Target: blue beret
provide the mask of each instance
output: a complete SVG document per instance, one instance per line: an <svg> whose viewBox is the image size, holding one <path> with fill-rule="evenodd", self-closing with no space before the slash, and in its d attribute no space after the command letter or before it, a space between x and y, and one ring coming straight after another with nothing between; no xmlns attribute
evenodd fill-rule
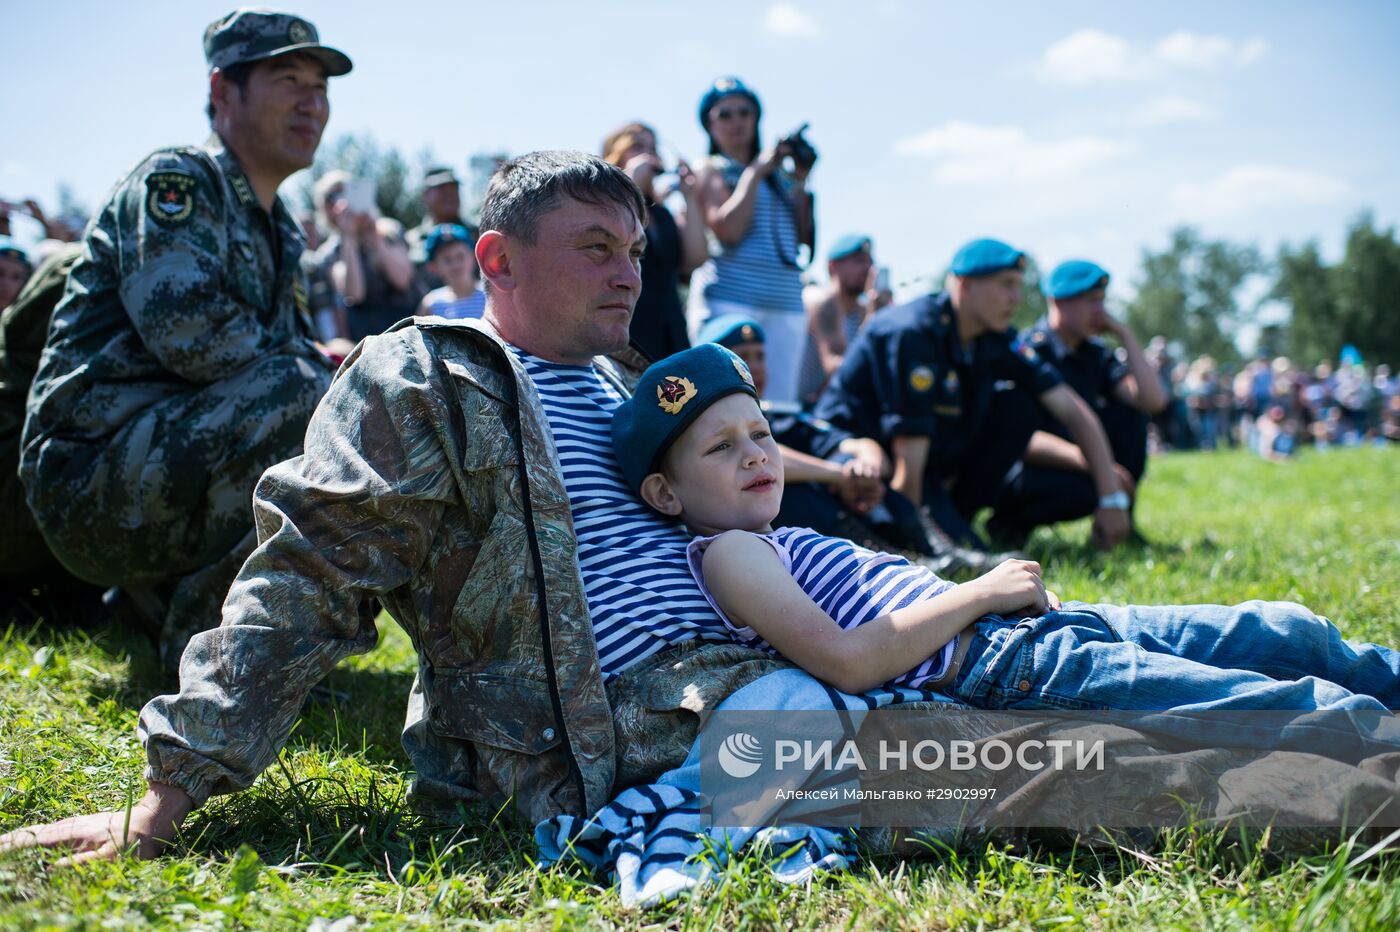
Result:
<svg viewBox="0 0 1400 932"><path fill-rule="evenodd" d="M9 256L18 260L27 267L31 266L27 253L12 239L8 236L0 235L0 255Z"/></svg>
<svg viewBox="0 0 1400 932"><path fill-rule="evenodd" d="M615 410L611 427L613 447L624 477L633 491L639 491L644 477L657 470L666 451L709 406L730 394L745 393L759 400L749 370L740 358L729 350L714 343L703 343L658 361L645 370L635 388L635 393Z"/></svg>
<svg viewBox="0 0 1400 932"><path fill-rule="evenodd" d="M465 227L459 224L440 224L431 231L425 241L425 254L430 261L435 258L436 253L442 245L452 242L463 242L470 251L474 246L469 232Z"/></svg>
<svg viewBox="0 0 1400 932"><path fill-rule="evenodd" d="M835 261L852 255L861 251L871 252L872 242L870 237L859 234L846 234L835 241L828 251L827 256L828 261Z"/></svg>
<svg viewBox="0 0 1400 932"><path fill-rule="evenodd" d="M715 343L730 349L746 343L766 343L766 335L761 325L755 320L743 314L729 314L712 318L702 325L697 334L696 344Z"/></svg>
<svg viewBox="0 0 1400 932"><path fill-rule="evenodd" d="M709 131L709 112L720 99L732 95L740 95L749 99L753 104L756 120L761 117L761 105L756 94L737 77L718 77L706 91L699 104L699 119L702 127Z"/></svg>
<svg viewBox="0 0 1400 932"><path fill-rule="evenodd" d="M1095 263L1085 260L1069 260L1057 265L1046 281L1045 292L1048 296L1057 300L1071 298L1098 287L1106 287L1110 278L1109 273Z"/></svg>
<svg viewBox="0 0 1400 932"><path fill-rule="evenodd" d="M957 251L953 258L950 270L955 275L962 277L971 277L991 275L1009 269L1024 267L1025 258L1024 253L1003 242L992 239L977 239L966 244Z"/></svg>

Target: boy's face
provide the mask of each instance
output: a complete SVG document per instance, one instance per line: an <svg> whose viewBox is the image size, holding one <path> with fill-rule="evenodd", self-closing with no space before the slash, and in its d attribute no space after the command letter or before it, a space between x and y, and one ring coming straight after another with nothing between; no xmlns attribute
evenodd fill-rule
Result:
<svg viewBox="0 0 1400 932"><path fill-rule="evenodd" d="M733 529L761 532L768 531L780 508L783 486L782 459L766 420L752 396L737 392L713 404L688 428L666 454L664 473L653 474L643 486L643 496L663 513L681 517L693 534L710 535Z"/></svg>
<svg viewBox="0 0 1400 932"><path fill-rule="evenodd" d="M430 270L458 291L469 290L474 287L477 271L475 256L465 243L458 241L453 241L439 245L429 265Z"/></svg>

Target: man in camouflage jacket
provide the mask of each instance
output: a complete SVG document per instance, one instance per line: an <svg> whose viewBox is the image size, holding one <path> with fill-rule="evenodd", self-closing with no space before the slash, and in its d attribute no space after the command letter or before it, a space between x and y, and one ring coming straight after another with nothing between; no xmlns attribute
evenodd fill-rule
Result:
<svg viewBox="0 0 1400 932"><path fill-rule="evenodd" d="M313 26L293 15L240 10L210 25L203 41L211 70L210 114L214 132L206 146L158 149L120 183L89 227L31 386L19 465L29 507L55 555L73 574L99 585L120 587L158 635L166 660L175 661L191 633L213 626L230 582L255 543L247 504L254 485L265 468L298 452L309 416L328 385L333 366L313 342L300 259L305 238L276 189L290 173L310 165L329 114L326 77L350 71L349 58L320 44Z"/></svg>
<svg viewBox="0 0 1400 932"><path fill-rule="evenodd" d="M276 758L311 688L341 659L375 647L375 602L385 606L411 637L419 658L403 738L415 771L415 804L451 808L457 801L513 799L515 812L530 820L596 811L621 787L654 778L683 761L697 732L698 713L785 662L732 643L680 642L623 670L605 684L576 555L575 530L552 435L534 385L505 341L541 355L540 339L593 362L629 386L646 362L627 346L627 319L641 285L637 267L644 201L624 173L590 156L539 152L522 158L544 175L584 167L611 192L583 191L588 200L519 194L546 213L571 207L635 238L602 254L589 249L530 246L538 263L531 271L507 260L530 236L484 232L477 253L493 289L485 322L411 320L366 341L349 357L308 425L304 454L269 469L257 485L254 507L259 542L228 594L221 627L194 635L181 660L179 695L156 697L142 712L138 731L147 751L148 794L130 810L86 816L10 833L0 847L34 843L77 848L84 858L111 856L131 840L140 854L154 854L192 807L213 795L245 788ZM575 271L580 263L613 283L603 300L628 303L595 310L590 289L601 277ZM565 308L539 295L582 293L587 297ZM548 261L553 252L575 255L573 266Z"/></svg>

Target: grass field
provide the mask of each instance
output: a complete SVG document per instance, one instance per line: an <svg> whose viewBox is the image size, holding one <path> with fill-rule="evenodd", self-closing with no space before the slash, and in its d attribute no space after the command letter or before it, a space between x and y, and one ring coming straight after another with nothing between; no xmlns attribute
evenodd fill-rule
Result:
<svg viewBox="0 0 1400 932"><path fill-rule="evenodd" d="M428 826L405 809L406 761L397 737L413 665L406 638L385 619L381 649L335 672L329 684L349 699L310 709L278 762L248 793L216 800L189 820L182 838L162 859L50 871L51 856L26 851L0 858L0 929L96 928L345 929L503 925L542 927L1061 927L1400 927L1400 857L1366 855L1366 844L1346 845L1331 853L1291 857L1215 835L1178 834L1153 851L988 851L924 861L881 861L795 889L775 885L758 863L740 862L695 898L646 911L625 910L608 887L574 869L536 872L528 830L485 813L466 826ZM1242 453L1180 454L1154 460L1140 507L1140 525L1154 545L1105 556L1086 549L1087 522L1037 534L1030 548L1043 562L1052 587L1066 598L1147 602L1234 601L1261 596L1302 601L1335 620L1349 637L1400 645L1400 449L1312 453L1290 464L1269 464ZM143 789L134 725L142 701L168 686L141 640L46 625L19 628L0 622L0 829L124 804Z"/></svg>

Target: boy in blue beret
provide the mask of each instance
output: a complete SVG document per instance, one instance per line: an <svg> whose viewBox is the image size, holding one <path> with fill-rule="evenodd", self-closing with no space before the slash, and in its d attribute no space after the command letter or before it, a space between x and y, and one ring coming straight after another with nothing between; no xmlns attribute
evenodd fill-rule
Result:
<svg viewBox="0 0 1400 932"><path fill-rule="evenodd" d="M424 247L428 270L443 281L444 285L427 293L420 304L418 315L433 315L449 319L481 318L485 309L485 295L480 285L479 274L474 254L474 239L468 229L460 224L450 223L436 226L427 236Z"/></svg>
<svg viewBox="0 0 1400 932"><path fill-rule="evenodd" d="M815 408L816 415L852 433L879 439L893 462L892 486L925 510L927 520L955 540L982 554L981 570L997 562L971 526L979 509L996 504L1008 474L1023 456L1043 410L1066 426L1090 473L1095 493L1093 542L1108 548L1128 536L1127 496L1101 424L1081 398L1030 344L1017 340L1010 321L1021 301L1025 255L1019 250L996 239L974 239L953 255L943 291L879 313L861 330Z"/></svg>
<svg viewBox="0 0 1400 932"><path fill-rule="evenodd" d="M653 509L682 521L695 537L686 551L692 575L738 642L783 656L840 690L856 695L885 684L936 690L979 708L1063 709L1068 701L1076 708L1138 710L1363 709L1381 712L1400 707L1400 651L1344 640L1336 628L1298 604L1253 602L1240 606L1128 606L1065 604L1045 588L1038 563L1010 559L974 581L952 585L923 567L803 528L772 528L783 494L782 454L760 409L752 378L737 355L710 343L666 358L645 370L632 397L617 408L612 426L613 446L627 482ZM1200 729L1190 714L1153 721L1163 731ZM1394 721L1377 715L1376 736L1394 742ZM1248 728L1232 739L1250 745Z"/></svg>
<svg viewBox="0 0 1400 932"><path fill-rule="evenodd" d="M1094 262L1079 259L1062 262L1053 269L1043 285L1048 301L1047 315L1025 334L1024 339L1091 407L1108 440L1114 460L1114 468L1131 501L1147 467L1147 418L1164 410L1167 400L1158 374L1128 326L1106 313L1105 300L1110 274ZM1036 526L1091 515L1099 499L1085 460L1063 423L1044 411L1023 457L1023 467L1007 481L988 529L995 539L1019 546ZM1121 347L1117 353L1100 338L1106 334L1113 337Z"/></svg>
<svg viewBox="0 0 1400 932"><path fill-rule="evenodd" d="M748 315L732 314L711 319L697 333L697 344L716 343L734 352L747 364L771 430L784 454L786 492L780 517L781 523L809 527L881 550L908 551L915 562L923 562L940 575L959 575L978 563L979 557L955 545L940 534L932 534L912 503L884 483L890 467L880 443L868 437L858 437L808 413L794 402L774 402L763 398L766 381L766 334L760 324Z"/></svg>

